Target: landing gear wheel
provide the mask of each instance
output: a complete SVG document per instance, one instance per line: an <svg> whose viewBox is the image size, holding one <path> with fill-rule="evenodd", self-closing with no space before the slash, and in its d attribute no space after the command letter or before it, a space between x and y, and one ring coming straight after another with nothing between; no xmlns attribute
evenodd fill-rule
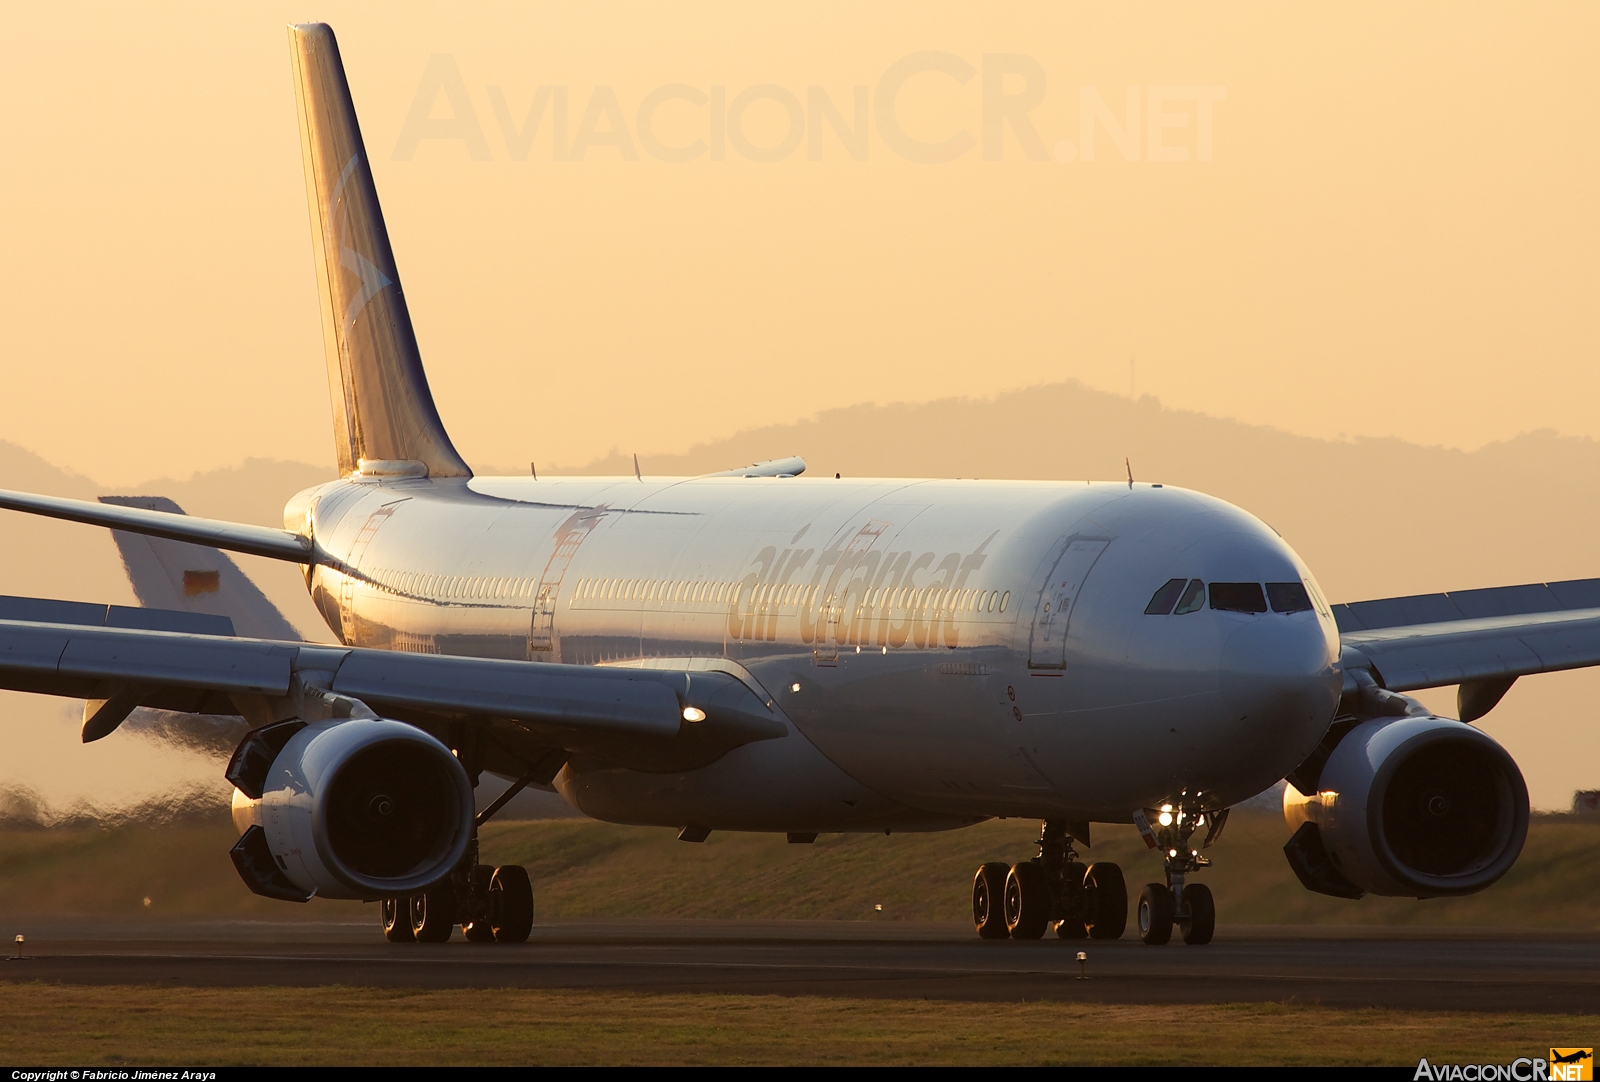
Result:
<svg viewBox="0 0 1600 1082"><path fill-rule="evenodd" d="M1036 863L1028 862L1011 866L1005 886L1005 918L1008 931L1012 939L1041 939L1048 925L1049 890L1042 870Z"/></svg>
<svg viewBox="0 0 1600 1082"><path fill-rule="evenodd" d="M1128 913L1127 891L1122 871L1117 864L1109 862L1096 862L1089 866L1084 878L1085 910L1089 936L1097 940L1113 940L1121 938L1125 931Z"/></svg>
<svg viewBox="0 0 1600 1082"><path fill-rule="evenodd" d="M1138 905L1138 923L1141 940L1147 945L1164 945L1170 941L1174 920L1175 904L1171 890L1161 883L1149 883L1142 890Z"/></svg>
<svg viewBox="0 0 1600 1082"><path fill-rule="evenodd" d="M410 922L410 899L405 897L398 898L386 898L381 901L381 923L385 939L392 943L405 943L414 942L415 938Z"/></svg>
<svg viewBox="0 0 1600 1082"><path fill-rule="evenodd" d="M1196 883L1186 885L1183 890L1183 898L1189 915L1180 922L1183 941L1191 945L1203 945L1209 943L1213 937L1215 925L1215 907L1212 893L1206 885Z"/></svg>
<svg viewBox="0 0 1600 1082"><path fill-rule="evenodd" d="M431 888L424 893L412 896L410 910L410 924L414 937L418 942L431 943L442 943L450 940L455 924L455 897L453 887L447 880Z"/></svg>
<svg viewBox="0 0 1600 1082"><path fill-rule="evenodd" d="M533 892L529 878L523 867L513 865L496 868L489 886L490 910L494 940L498 943L524 943L530 937L534 914Z"/></svg>
<svg viewBox="0 0 1600 1082"><path fill-rule="evenodd" d="M980 937L986 939L1002 939L1009 936L1004 910L1004 898L1009 866L1000 862L988 862L980 866L974 877L972 898L974 926Z"/></svg>

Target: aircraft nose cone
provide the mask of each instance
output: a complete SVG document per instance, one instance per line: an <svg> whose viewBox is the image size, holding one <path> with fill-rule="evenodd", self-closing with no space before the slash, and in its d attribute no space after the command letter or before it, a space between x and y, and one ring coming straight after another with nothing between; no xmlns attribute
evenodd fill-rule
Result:
<svg viewBox="0 0 1600 1082"><path fill-rule="evenodd" d="M1316 743L1334 715L1342 683L1327 636L1312 613L1290 615L1264 614L1241 626L1226 639L1220 664L1220 688L1224 700L1239 722L1247 724L1253 735L1281 739L1292 757Z"/></svg>

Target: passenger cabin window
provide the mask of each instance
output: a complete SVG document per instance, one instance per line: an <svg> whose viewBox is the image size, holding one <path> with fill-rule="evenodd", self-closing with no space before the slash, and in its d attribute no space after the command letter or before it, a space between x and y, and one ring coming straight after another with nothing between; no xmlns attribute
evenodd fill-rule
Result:
<svg viewBox="0 0 1600 1082"><path fill-rule="evenodd" d="M1281 613L1292 613L1311 610L1312 603L1307 590L1303 582L1266 583L1267 596L1273 611Z"/></svg>
<svg viewBox="0 0 1600 1082"><path fill-rule="evenodd" d="M1263 613L1267 611L1267 603L1260 584L1252 582L1244 583L1222 583L1212 582L1210 586L1210 607L1214 610L1248 613Z"/></svg>
<svg viewBox="0 0 1600 1082"><path fill-rule="evenodd" d="M1204 606L1205 600L1205 585L1199 578L1190 581L1174 610L1174 614L1187 614L1198 610Z"/></svg>
<svg viewBox="0 0 1600 1082"><path fill-rule="evenodd" d="M1145 610L1145 614L1158 615L1166 615L1171 613L1173 608L1183 593L1187 580L1183 578L1174 578L1169 580L1155 592Z"/></svg>

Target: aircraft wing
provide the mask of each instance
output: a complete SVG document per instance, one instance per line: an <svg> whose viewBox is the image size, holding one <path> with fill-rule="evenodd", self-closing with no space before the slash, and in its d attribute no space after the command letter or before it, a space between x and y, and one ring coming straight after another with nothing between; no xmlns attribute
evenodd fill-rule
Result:
<svg viewBox="0 0 1600 1082"><path fill-rule="evenodd" d="M1600 578L1364 601L1332 606L1345 652L1345 669L1370 668L1385 689L1400 692L1460 684L1463 720L1475 720L1495 704L1516 678L1526 675L1600 665Z"/></svg>
<svg viewBox="0 0 1600 1082"><path fill-rule="evenodd" d="M518 777L553 751L584 751L660 769L709 762L742 743L784 736L788 729L750 686L725 673L579 666L414 654L233 636L227 620L203 615L23 598L0 598L0 688L86 699L84 740L108 736L136 706L245 717L256 724L321 708L326 716L346 716L353 705L420 726L456 748L465 740L485 741L484 767Z"/></svg>

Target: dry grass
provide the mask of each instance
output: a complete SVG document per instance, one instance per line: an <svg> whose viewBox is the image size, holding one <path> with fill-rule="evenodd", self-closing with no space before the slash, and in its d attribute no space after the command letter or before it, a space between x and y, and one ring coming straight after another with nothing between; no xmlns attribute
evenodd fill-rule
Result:
<svg viewBox="0 0 1600 1082"><path fill-rule="evenodd" d="M782 836L715 833L703 844L679 843L671 830L614 826L582 819L491 823L483 833L484 858L493 863L524 863L534 880L539 916L571 918L651 917L942 920L967 920L972 870L985 859L1017 860L1031 855L1038 824L1019 820L997 821L950 833L824 836L812 845L787 845ZM236 837L228 822L161 827L129 826L106 830L0 831L0 917L368 919L372 911L358 903L318 901L302 907L258 898L241 885L226 854ZM1600 913L1585 877L1594 852L1600 849L1600 821L1562 816L1537 818L1520 862L1500 884L1474 897L1430 901L1372 898L1351 902L1308 893L1296 882L1280 851L1287 832L1276 815L1236 814L1203 877L1216 894L1222 924L1466 925L1511 928L1600 928ZM1132 892L1160 871L1131 828L1095 826L1095 844L1083 857L1121 862Z"/></svg>
<svg viewBox="0 0 1600 1082"><path fill-rule="evenodd" d="M1505 1015L1329 1009L1301 1004L1210 1005L1190 1026L1155 1025L1155 1017L1175 1017L1171 1010L1144 1006L993 1003L510 990L384 991L354 988L149 988L0 984L0 1059L13 1064L70 1067L99 1065L810 1064L1030 1064L1414 1065L1424 1055L1432 1062L1505 1062L1565 1043L1587 1043L1593 1019L1559 1015Z"/></svg>

